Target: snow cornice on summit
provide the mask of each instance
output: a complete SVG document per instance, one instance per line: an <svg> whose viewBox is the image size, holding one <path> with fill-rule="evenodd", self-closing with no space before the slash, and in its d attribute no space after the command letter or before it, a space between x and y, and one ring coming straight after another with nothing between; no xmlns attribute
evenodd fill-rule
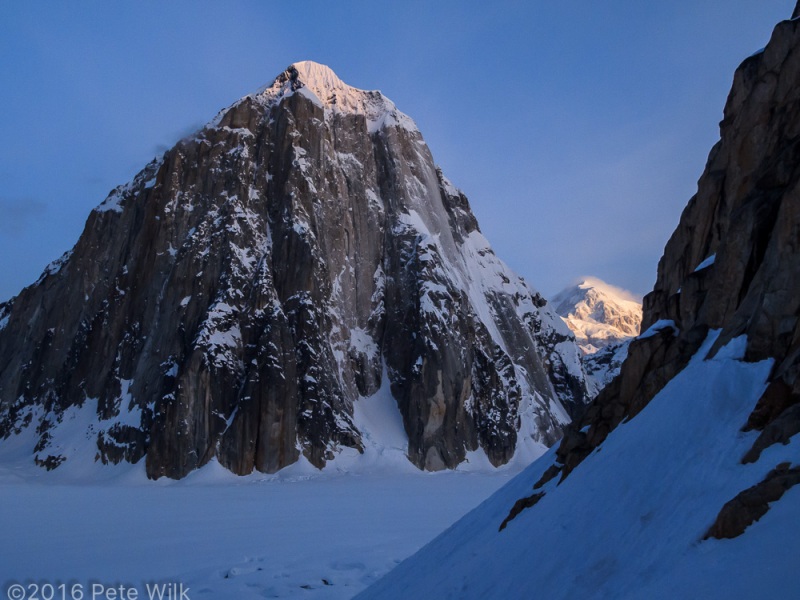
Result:
<svg viewBox="0 0 800 600"><path fill-rule="evenodd" d="M397 109L394 103L377 90L363 90L347 85L327 66L311 61L301 61L292 64L271 83L246 98L252 98L265 106L274 105L295 94L299 94L324 109L326 120L338 114L361 115L366 118L369 132L373 133L387 127L398 127L414 132L418 132L416 125L412 119Z"/></svg>

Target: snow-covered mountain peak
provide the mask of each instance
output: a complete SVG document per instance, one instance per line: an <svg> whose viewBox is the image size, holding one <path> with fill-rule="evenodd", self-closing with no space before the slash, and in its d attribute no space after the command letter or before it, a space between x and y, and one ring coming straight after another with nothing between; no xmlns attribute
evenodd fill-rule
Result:
<svg viewBox="0 0 800 600"><path fill-rule="evenodd" d="M363 90L349 85L342 81L330 67L311 61L300 61L292 64L271 83L257 92L255 98L266 105L275 104L297 92L325 110L326 120L337 114L351 114L366 116L369 131L374 132L386 126L396 126L412 131L417 131L417 127L412 119L397 109L394 103L377 90Z"/></svg>
<svg viewBox="0 0 800 600"><path fill-rule="evenodd" d="M641 299L629 291L606 282L598 278L589 276L581 278L577 285L578 288L586 290L591 289L608 296L614 297L622 301L633 302L637 304L641 304Z"/></svg>
<svg viewBox="0 0 800 600"><path fill-rule="evenodd" d="M556 295L551 301L557 313L562 317L573 332L585 352L591 354L602 348L638 335L641 323L642 306L635 296L629 292L593 277L585 277Z"/></svg>
<svg viewBox="0 0 800 600"><path fill-rule="evenodd" d="M193 137L187 137L114 192L92 215L74 252L48 268L43 279L0 307L0 443L29 425L36 436L29 459L50 470L79 455L111 463L146 461L147 476L181 478L214 459L234 473L276 472L302 459L320 470L343 454L399 455L420 469L439 470L482 461L500 467L516 456L529 459L557 441L567 423L583 410L591 395L577 348L561 318L494 254L464 196L441 174L419 130L379 92L350 88L325 66L305 61L290 66L262 91L239 99ZM374 426L374 414L394 416L395 429ZM33 354L46 345L55 355Z"/></svg>
<svg viewBox="0 0 800 600"><path fill-rule="evenodd" d="M574 284L566 288L554 297L552 301L557 307L563 304L576 304L588 296L608 298L619 304L629 303L634 305L641 306L641 299L625 289L612 285L596 277L581 277Z"/></svg>
<svg viewBox="0 0 800 600"><path fill-rule="evenodd" d="M347 95L354 93L363 93L364 91L345 84L330 67L313 61L301 61L292 64L288 69L290 71L294 70L297 74L296 77L297 81L301 82L316 95L321 99L326 99L331 95L336 93Z"/></svg>

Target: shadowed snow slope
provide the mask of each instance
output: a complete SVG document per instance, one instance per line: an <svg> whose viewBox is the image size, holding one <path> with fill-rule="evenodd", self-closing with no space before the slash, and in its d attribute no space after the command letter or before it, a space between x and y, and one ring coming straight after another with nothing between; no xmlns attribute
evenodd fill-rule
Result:
<svg viewBox="0 0 800 600"><path fill-rule="evenodd" d="M721 137L662 257L654 290L644 298L643 334L632 340L620 372L567 429L560 444L502 490L364 594L362 598L646 598L800 598L800 404L800 210L800 19L778 23L765 50L746 59L736 72L720 128Z"/></svg>
<svg viewBox="0 0 800 600"><path fill-rule="evenodd" d="M777 462L800 462L800 443L770 448L768 459L746 467L738 462L758 434L738 432L765 386L773 361L752 364L741 361L745 339L736 339L711 359L704 358L718 335L712 332L687 368L664 388L635 420L617 427L599 450L588 457L560 486L554 479L540 489L546 494L534 507L522 511L501 533L497 529L517 500L533 493L532 487L552 461L551 452L358 598L548 598L727 598L788 597L787 592L800 590L800 574L795 565L800 552L800 489L790 490L778 506L738 539L701 541L722 505L744 487L758 483Z"/></svg>

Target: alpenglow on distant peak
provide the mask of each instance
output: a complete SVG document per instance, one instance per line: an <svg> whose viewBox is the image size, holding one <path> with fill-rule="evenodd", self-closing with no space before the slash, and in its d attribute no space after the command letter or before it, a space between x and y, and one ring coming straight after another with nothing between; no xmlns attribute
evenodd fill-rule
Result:
<svg viewBox="0 0 800 600"><path fill-rule="evenodd" d="M630 292L607 283L595 277L584 277L552 298L551 302L556 312L562 317L573 332L585 353L592 354L605 347L622 342L639 334L642 315L642 306L640 301Z"/></svg>

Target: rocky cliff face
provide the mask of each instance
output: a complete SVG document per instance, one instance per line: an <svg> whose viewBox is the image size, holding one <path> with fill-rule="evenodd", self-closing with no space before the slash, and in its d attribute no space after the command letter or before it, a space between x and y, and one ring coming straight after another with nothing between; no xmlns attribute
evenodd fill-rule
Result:
<svg viewBox="0 0 800 600"><path fill-rule="evenodd" d="M721 141L713 148L696 196L688 204L659 264L656 288L644 299L644 332L632 341L620 373L570 426L554 455L536 462L509 484L357 598L457 597L500 598L521 596L556 598L633 597L695 598L706 597L797 597L800 583L796 573L800 511L796 486L800 483L800 321L800 17L800 2L792 20L778 24L766 49L745 60L737 72L721 126Z"/></svg>
<svg viewBox="0 0 800 600"><path fill-rule="evenodd" d="M235 103L194 136L187 138L111 194L91 215L76 247L50 266L38 281L0 308L0 433L4 437L36 428L35 461L51 469L69 456L59 438L66 417L81 414L88 424L81 430L103 462L146 460L148 476L181 477L214 458L235 473L274 472L303 456L320 468L342 447L362 448L361 433L353 422L353 403L376 392L387 376L409 437L408 458L419 467L432 470L455 467L468 451L482 448L495 466L505 463L514 453L524 413L537 442L549 446L588 397L576 349L568 330L542 299L498 259L481 233L465 196L440 173L416 125L381 94L345 86L327 67L306 61L291 66L266 88Z"/></svg>
<svg viewBox="0 0 800 600"><path fill-rule="evenodd" d="M768 386L743 429L762 431L750 452L741 458L746 462L756 461L765 447L778 442L786 443L800 428L800 162L800 20L796 17L778 24L767 47L744 61L737 71L720 126L721 139L712 150L696 194L685 209L659 263L656 287L644 300L643 335L632 342L620 375L608 386L569 429L558 449L557 462L543 479L569 475L622 421L634 418L664 386L683 370L713 330L720 331L706 358L711 358L735 337L746 336L745 361L775 360Z"/></svg>

